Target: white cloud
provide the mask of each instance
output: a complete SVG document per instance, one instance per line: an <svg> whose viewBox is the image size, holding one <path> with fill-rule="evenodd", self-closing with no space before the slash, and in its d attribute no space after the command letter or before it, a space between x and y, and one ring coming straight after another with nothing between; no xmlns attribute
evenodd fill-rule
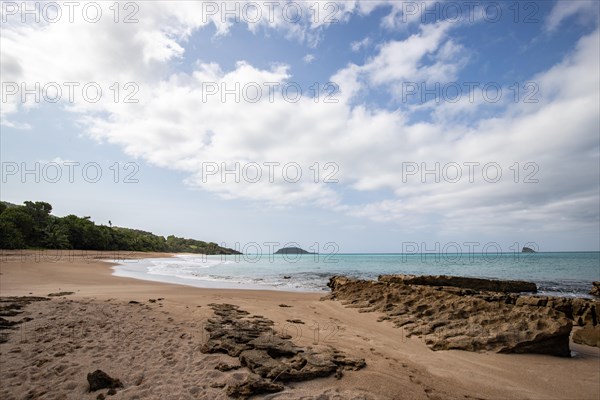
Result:
<svg viewBox="0 0 600 400"><path fill-rule="evenodd" d="M21 130L29 130L33 128L30 124L21 122L13 121L9 120L4 117L0 118L0 126L4 126L10 128Z"/></svg>
<svg viewBox="0 0 600 400"><path fill-rule="evenodd" d="M593 0L578 0L574 1L557 1L545 21L545 29L550 32L555 31L565 19L575 16L579 18L581 22L587 23L598 24L598 20L600 7L597 1Z"/></svg>
<svg viewBox="0 0 600 400"><path fill-rule="evenodd" d="M347 21L353 8L346 3L318 2L293 2L293 7L286 7L287 2L267 2L239 1L232 3L208 1L186 1L176 2L152 1L132 4L138 8L121 6L118 23L114 22L115 14L113 3L104 2L78 2L75 8L73 23L68 20L68 8L63 7L62 16L57 22L50 23L42 17L38 24L32 15L22 24L20 13L2 15L7 21L2 23L0 39L2 82L15 83L27 81L33 88L36 82L42 86L48 83L78 82L82 85L91 82L98 83L106 94L111 91L110 87L116 82L123 84L130 82L140 84L164 78L169 68L169 63L183 57L185 44L194 31L211 25L215 28L217 36L228 35L234 23L245 24L250 31L274 30L290 39L315 47L319 42L324 30L333 25ZM15 126L19 125L8 118L22 107L37 107L31 95L23 105L19 93L3 103L0 116L3 126ZM88 3L102 8L101 17L97 23L90 23L83 18L82 10ZM68 105L77 108L91 108L81 102ZM123 23L127 16L137 19L136 23ZM256 5L260 7L259 18L255 19L252 10L256 10ZM26 2L14 2L19 7ZM27 7L33 8L34 3L27 3ZM297 11L301 17L296 21ZM233 7L238 11L229 12ZM63 86L65 92L70 90Z"/></svg>
<svg viewBox="0 0 600 400"><path fill-rule="evenodd" d="M365 48L369 47L371 43L371 39L369 37L365 37L365 38L359 41L352 42L351 45L351 49L353 52L357 52L364 48Z"/></svg>
<svg viewBox="0 0 600 400"><path fill-rule="evenodd" d="M463 47L448 38L447 33L454 25L444 22L435 24L423 25L418 33L413 34L404 40L389 41L379 46L378 53L361 66L351 64L336 73L332 80L340 85L343 96L349 99L368 88L377 89L385 87L398 98L402 98L402 90L407 83L438 82L444 83L455 79L458 71L465 63L467 58Z"/></svg>
<svg viewBox="0 0 600 400"><path fill-rule="evenodd" d="M303 57L303 60L305 64L309 64L313 62L316 58L313 54L308 54Z"/></svg>
<svg viewBox="0 0 600 400"><path fill-rule="evenodd" d="M433 15L442 19L446 17L450 20L455 16L449 12L447 16L442 10L444 2L437 0L425 0L421 1L403 0L359 0L354 3L358 13L363 15L367 15L380 8L389 8L389 13L382 18L381 22L381 26L387 30L398 31L406 30L408 26L425 22L433 22ZM462 20L469 19L469 13L462 9L467 6L457 2L456 4L464 14L452 23L458 23ZM428 18L427 14L432 14Z"/></svg>
<svg viewBox="0 0 600 400"><path fill-rule="evenodd" d="M369 75L371 83L379 85L397 81L409 80L428 80L432 79L437 81L453 79L454 73L448 74L443 72L443 66L449 65L446 61L449 57L449 51L443 47L440 53L439 63L428 66L423 64L423 58L427 55L436 53L446 38L446 32L452 25L442 23L432 25L423 25L419 34L411 35L407 40L389 42L383 45L378 54L363 69ZM457 53L460 46L451 45Z"/></svg>

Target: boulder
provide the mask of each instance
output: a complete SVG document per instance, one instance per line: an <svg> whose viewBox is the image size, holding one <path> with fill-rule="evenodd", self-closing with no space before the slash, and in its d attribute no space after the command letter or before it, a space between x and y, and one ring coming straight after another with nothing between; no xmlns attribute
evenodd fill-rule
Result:
<svg viewBox="0 0 600 400"><path fill-rule="evenodd" d="M595 296L600 297L600 281L596 281L592 283L592 290L591 288L590 294Z"/></svg>
<svg viewBox="0 0 600 400"><path fill-rule="evenodd" d="M89 390L90 392L102 389L111 389L122 388L123 386L120 380L111 377L102 370L98 370L87 374L87 380L89 384Z"/></svg>

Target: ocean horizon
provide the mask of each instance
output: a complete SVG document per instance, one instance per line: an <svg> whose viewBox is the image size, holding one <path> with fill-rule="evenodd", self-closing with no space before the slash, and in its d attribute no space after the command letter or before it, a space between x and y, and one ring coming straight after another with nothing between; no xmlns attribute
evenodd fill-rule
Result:
<svg viewBox="0 0 600 400"><path fill-rule="evenodd" d="M115 260L118 264L112 268L115 276L209 288L269 290L310 292L328 292L327 282L331 276L338 275L362 279L375 279L382 274L444 275L509 280L522 280L537 283L538 294L555 296L588 297L593 281L600 281L600 252L594 251L507 253L392 253L291 254L287 255L262 254L218 255L180 254L170 258L153 258L138 260Z"/></svg>

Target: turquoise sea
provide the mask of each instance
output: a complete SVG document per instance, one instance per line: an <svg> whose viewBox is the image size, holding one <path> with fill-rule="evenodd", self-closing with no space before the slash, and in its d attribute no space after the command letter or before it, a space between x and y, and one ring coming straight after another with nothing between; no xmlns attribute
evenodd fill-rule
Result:
<svg viewBox="0 0 600 400"><path fill-rule="evenodd" d="M172 258L160 258L124 261L114 268L114 274L118 276L188 285L199 287L257 289L295 291L327 291L328 278L336 274L365 279L375 279L382 274L445 275L522 280L536 282L540 294L586 297L593 281L600 281L600 252L559 252L555 253L533 253L443 254L424 253L420 254L344 254L264 255L256 254L220 256L182 255Z"/></svg>

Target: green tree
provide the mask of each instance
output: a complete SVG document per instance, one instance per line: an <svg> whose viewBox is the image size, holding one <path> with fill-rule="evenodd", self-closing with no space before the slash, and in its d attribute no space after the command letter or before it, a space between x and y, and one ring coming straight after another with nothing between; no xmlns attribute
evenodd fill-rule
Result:
<svg viewBox="0 0 600 400"><path fill-rule="evenodd" d="M21 231L11 222L7 220L0 218L0 248L5 249L17 249L25 247L25 242L22 235Z"/></svg>
<svg viewBox="0 0 600 400"><path fill-rule="evenodd" d="M25 206L21 208L30 215L33 220L33 226L30 241L30 245L35 246L42 246L45 239L45 231L47 227L52 209L52 207L49 203L36 201L37 202L25 201Z"/></svg>
<svg viewBox="0 0 600 400"><path fill-rule="evenodd" d="M58 218L50 220L44 232L44 238L43 242L45 246L54 249L67 249L71 247L69 241L69 239L67 231Z"/></svg>
<svg viewBox="0 0 600 400"><path fill-rule="evenodd" d="M107 240L100 235L94 222L90 220L89 216L81 218L74 215L69 215L61 219L61 221L67 232L70 245L74 249L82 249L95 250L108 246Z"/></svg>
<svg viewBox="0 0 600 400"><path fill-rule="evenodd" d="M33 244L32 238L33 236L34 223L33 219L24 209L24 207L12 207L4 210L0 216L0 220L10 225L19 232L22 243L21 247L32 246Z"/></svg>

